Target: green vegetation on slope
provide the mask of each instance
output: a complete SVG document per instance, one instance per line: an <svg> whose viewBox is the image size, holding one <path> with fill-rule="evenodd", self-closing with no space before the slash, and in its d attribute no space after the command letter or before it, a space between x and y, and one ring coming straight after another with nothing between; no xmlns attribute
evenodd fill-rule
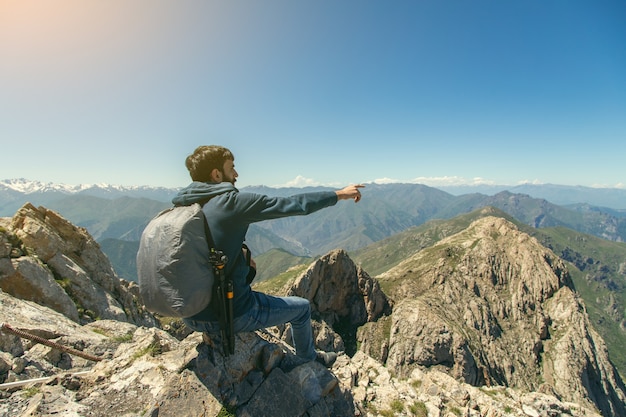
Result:
<svg viewBox="0 0 626 417"><path fill-rule="evenodd" d="M280 294L280 290L284 288L288 284L304 273L307 269L309 265L305 264L296 266L270 279L257 283L253 283L254 290L276 295Z"/></svg>
<svg viewBox="0 0 626 417"><path fill-rule="evenodd" d="M623 348L626 344L626 264L626 243L609 241L562 227L536 229L514 220L508 215L497 209L490 208L477 210L448 220L440 220L432 221L393 236L350 254L352 258L373 276L383 273L419 251L434 246L439 240L463 230L474 220L489 215L503 217L514 223L523 231L535 237L541 243L567 262L571 277L576 289L583 299L594 327L606 342L610 357L621 375L626 375L626 352Z"/></svg>
<svg viewBox="0 0 626 417"><path fill-rule="evenodd" d="M519 225L519 223L503 212L490 206L470 213L461 215L449 220L433 220L419 226L411 228L363 248L350 253L351 258L363 267L371 276L375 276L388 270L409 257L423 249L432 246L437 242L446 237L457 233L466 228L474 221L482 217L491 215L505 218L510 221Z"/></svg>
<svg viewBox="0 0 626 417"><path fill-rule="evenodd" d="M253 258L257 266L257 274L254 281L256 283L263 281L276 276L286 271L295 266L304 264L308 265L313 262L312 258L300 256L296 256L282 249L272 249L258 256L253 254Z"/></svg>

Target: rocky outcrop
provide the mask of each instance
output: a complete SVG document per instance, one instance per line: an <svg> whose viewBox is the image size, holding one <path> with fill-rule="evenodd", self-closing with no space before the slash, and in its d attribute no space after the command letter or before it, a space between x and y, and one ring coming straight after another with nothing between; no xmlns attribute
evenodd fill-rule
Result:
<svg viewBox="0 0 626 417"><path fill-rule="evenodd" d="M344 250L335 250L322 257L311 265L306 272L293 283L288 291L289 295L296 295L310 299L313 312L318 312L323 319L332 326L338 320L346 319L352 324L361 326L367 322L376 320L382 316L391 312L391 305L389 299L381 290L378 281L374 280L360 267L355 264Z"/></svg>
<svg viewBox="0 0 626 417"><path fill-rule="evenodd" d="M378 281L374 280L360 267L353 262L344 250L335 250L325 255L311 265L303 275L290 284L286 290L286 295L294 295L306 298L311 302L312 316L324 324L316 326L317 345L327 350L347 350L350 355L355 354L356 344L356 329L368 322L377 321L381 316L391 314L391 302L380 288ZM324 331L324 326L338 330L340 338L333 338L334 332Z"/></svg>
<svg viewBox="0 0 626 417"><path fill-rule="evenodd" d="M82 326L49 308L15 298L0 292L0 315L15 322L19 317L21 331L52 339L62 345L72 345L104 360L94 362L22 339L6 332L0 332L0 375L4 379L0 385L0 416L32 417L75 416L107 417L120 415L169 417L194 416L337 416L341 417L391 415L438 416L458 415L475 416L498 416L505 412L511 415L539 416L548 415L600 417L592 408L562 401L551 395L502 387L474 387L461 382L438 370L414 369L407 378L395 378L387 367L360 351L352 357L341 355L330 372L317 363L297 364L288 347L268 332L237 334L235 355L223 357L220 345L196 332L180 341L163 330L110 320L100 320ZM37 378L36 382L23 381Z"/></svg>
<svg viewBox="0 0 626 417"><path fill-rule="evenodd" d="M55 212L42 207L38 208L26 203L10 221L5 221L0 237L0 272L0 289L22 299L30 300L53 309L76 321L92 321L96 319L108 319L128 322L141 325L154 326L156 322L153 316L144 309L139 299L137 285L120 279L115 273L110 263L98 245L85 229L74 226Z"/></svg>
<svg viewBox="0 0 626 417"><path fill-rule="evenodd" d="M0 389L0 416L22 416L83 415L98 416L131 415L188 416L217 416L223 408L244 416L275 415L303 415L308 409L309 415L355 415L349 388L339 386L337 378L317 362L303 363L297 362L287 346L269 332L239 334L236 338L235 355L223 357L220 345L196 332L181 341L161 329L110 320L100 320L82 326L55 311L28 301L23 301L0 292L0 314L5 320L19 324L19 332L52 340L62 347L72 347L103 360L91 361L45 346L31 344L29 340L5 331L0 333ZM50 376L37 387L35 396L27 397L21 389L32 385L19 382Z"/></svg>
<svg viewBox="0 0 626 417"><path fill-rule="evenodd" d="M626 416L626 388L608 357L604 342L592 328L582 302L573 289L566 267L561 260L531 237L521 232L511 223L501 218L487 217L475 222L464 231L420 252L378 278L392 289L390 295L396 302L391 319L369 324L360 329L359 340L363 351L380 360L401 377L408 377L414 369L431 368L443 369L454 378L476 386L503 386L551 394L564 400L598 408L605 415Z"/></svg>

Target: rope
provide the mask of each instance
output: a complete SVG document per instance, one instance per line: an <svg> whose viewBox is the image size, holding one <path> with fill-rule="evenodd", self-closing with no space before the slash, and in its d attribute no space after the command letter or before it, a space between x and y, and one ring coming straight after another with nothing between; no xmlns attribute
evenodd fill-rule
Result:
<svg viewBox="0 0 626 417"><path fill-rule="evenodd" d="M266 328L262 328L255 331L257 335L268 342L278 344L283 346L289 351L295 355L295 349L286 342L268 331Z"/></svg>
<svg viewBox="0 0 626 417"><path fill-rule="evenodd" d="M61 374L52 376L36 378L32 379L17 381L6 383L0 384L0 389L9 389L26 385L31 384L42 383L46 383L51 381L56 378L64 375L68 377L76 377L86 375L91 373L93 371L82 371L77 373L69 374Z"/></svg>
<svg viewBox="0 0 626 417"><path fill-rule="evenodd" d="M64 352L81 357L85 359L97 362L102 360L102 358L68 347L61 345L57 343L41 337L31 334L21 330L15 329L5 322L0 325L0 330L11 333L23 338L29 339L36 342L61 351Z"/></svg>

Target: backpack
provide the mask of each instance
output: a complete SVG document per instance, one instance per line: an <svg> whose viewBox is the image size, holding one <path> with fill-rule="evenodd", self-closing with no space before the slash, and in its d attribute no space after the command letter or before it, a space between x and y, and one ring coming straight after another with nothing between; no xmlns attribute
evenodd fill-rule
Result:
<svg viewBox="0 0 626 417"><path fill-rule="evenodd" d="M209 257L213 244L204 213L200 204L196 203L189 206L176 206L162 211L149 222L142 234L137 255L137 269L140 294L147 309L152 312L168 317L186 318L194 315L205 309L211 301L215 279L215 271Z"/></svg>

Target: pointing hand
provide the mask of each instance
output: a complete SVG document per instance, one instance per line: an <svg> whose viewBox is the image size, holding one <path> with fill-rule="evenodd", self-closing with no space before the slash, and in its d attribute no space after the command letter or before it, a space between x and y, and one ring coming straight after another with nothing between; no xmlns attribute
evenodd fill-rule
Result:
<svg viewBox="0 0 626 417"><path fill-rule="evenodd" d="M357 184L355 185L351 185L344 188L340 190L336 191L337 196L339 200L348 199L354 199L355 203L360 201L361 197L361 193L359 189L366 186L362 184Z"/></svg>

